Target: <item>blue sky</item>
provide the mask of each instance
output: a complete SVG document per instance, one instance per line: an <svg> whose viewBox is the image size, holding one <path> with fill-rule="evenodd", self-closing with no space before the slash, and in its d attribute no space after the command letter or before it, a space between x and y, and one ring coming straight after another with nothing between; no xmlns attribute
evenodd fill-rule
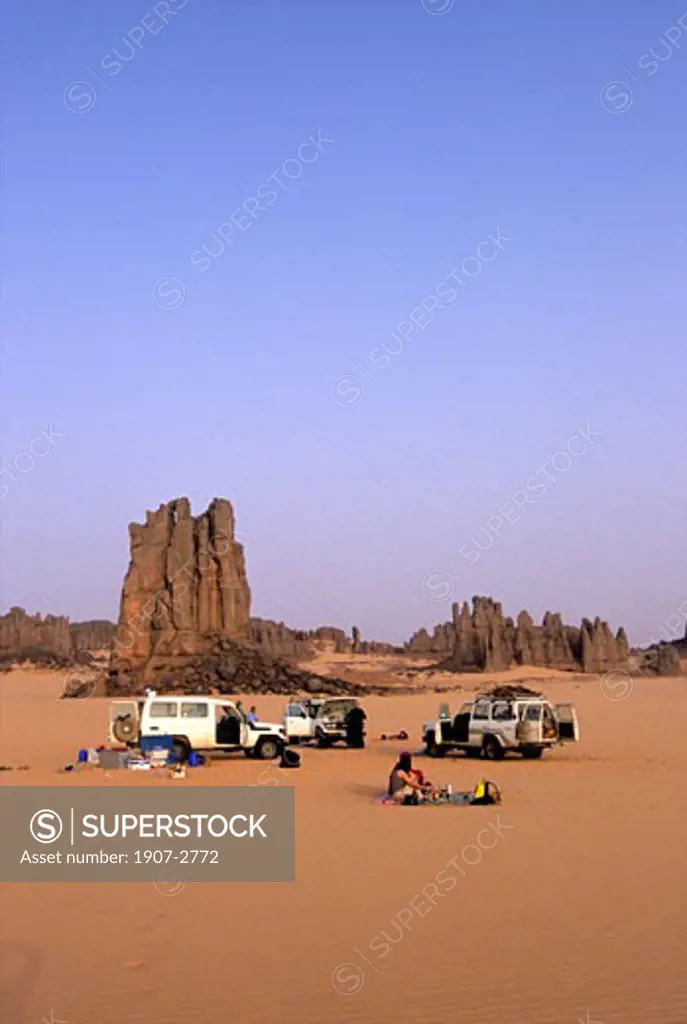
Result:
<svg viewBox="0 0 687 1024"><path fill-rule="evenodd" d="M174 496L187 495L198 513L215 494L232 499L247 558L254 613L306 628L327 622L393 641L448 617L451 600L492 593L509 612L560 610L569 621L600 614L642 644L687 600L685 543L685 236L687 13L669 0L562 3L444 0L225 3L207 0L102 5L36 0L6 12L3 199L2 550L1 602L83 618L115 616L128 556L127 523ZM509 501L546 464L545 491L515 511ZM590 423L595 437L582 455L548 462ZM464 553L481 536L476 564Z"/></svg>

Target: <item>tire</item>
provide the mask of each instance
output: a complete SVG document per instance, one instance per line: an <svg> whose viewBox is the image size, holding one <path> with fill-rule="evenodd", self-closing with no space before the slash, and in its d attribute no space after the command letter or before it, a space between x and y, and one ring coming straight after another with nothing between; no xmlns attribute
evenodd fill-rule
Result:
<svg viewBox="0 0 687 1024"><path fill-rule="evenodd" d="M543 747L529 746L531 747L523 747L521 751L523 758L528 759L541 759L543 752Z"/></svg>
<svg viewBox="0 0 687 1024"><path fill-rule="evenodd" d="M173 737L172 754L177 763L182 764L187 763L191 748L189 742L185 737Z"/></svg>
<svg viewBox="0 0 687 1024"><path fill-rule="evenodd" d="M256 747L256 755L259 759L268 760L273 760L281 756L282 750L282 745L279 740L269 737L265 737L260 741Z"/></svg>
<svg viewBox="0 0 687 1024"><path fill-rule="evenodd" d="M445 756L445 750L436 744L435 736L435 732L428 732L426 735L426 751L429 757L440 758Z"/></svg>
<svg viewBox="0 0 687 1024"><path fill-rule="evenodd" d="M117 741L126 745L132 743L137 737L137 728L135 720L131 713L117 717L113 724L113 735Z"/></svg>
<svg viewBox="0 0 687 1024"><path fill-rule="evenodd" d="M482 754L485 759L494 761L497 760L502 760L504 756L504 751L496 736L487 735L484 739L482 749Z"/></svg>

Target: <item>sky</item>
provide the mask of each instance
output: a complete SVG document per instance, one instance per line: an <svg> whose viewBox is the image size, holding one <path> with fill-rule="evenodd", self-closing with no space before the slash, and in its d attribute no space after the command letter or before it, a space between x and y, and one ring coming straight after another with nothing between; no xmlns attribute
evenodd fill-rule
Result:
<svg viewBox="0 0 687 1024"><path fill-rule="evenodd" d="M200 514L215 495L233 501L256 614L307 629L326 623L396 642L450 617L450 603L489 593L510 613L560 611L570 623L598 615L642 645L687 616L685 334L687 10L671 0L521 0L275 0L238 4L217 0L120 0L117 4L32 0L5 10L2 201L0 604L83 619L116 616L128 555L127 523L182 494Z"/></svg>

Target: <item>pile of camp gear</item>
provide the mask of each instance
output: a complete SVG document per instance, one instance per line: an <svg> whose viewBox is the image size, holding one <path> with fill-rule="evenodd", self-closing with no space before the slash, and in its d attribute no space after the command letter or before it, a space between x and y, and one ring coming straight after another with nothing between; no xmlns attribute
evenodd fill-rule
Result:
<svg viewBox="0 0 687 1024"><path fill-rule="evenodd" d="M172 736L163 735L156 737L142 737L136 747L112 747L84 748L78 751L77 759L75 765L66 766L64 770L72 770L76 767L96 766L104 770L152 771L158 773L171 772L174 778L185 777L185 769L178 761ZM208 758L191 750L187 760L188 767L199 767L208 763Z"/></svg>

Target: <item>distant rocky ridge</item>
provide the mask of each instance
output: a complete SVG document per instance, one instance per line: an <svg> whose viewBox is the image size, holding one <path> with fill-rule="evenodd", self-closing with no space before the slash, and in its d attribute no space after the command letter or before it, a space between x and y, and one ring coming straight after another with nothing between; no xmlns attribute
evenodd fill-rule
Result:
<svg viewBox="0 0 687 1024"><path fill-rule="evenodd" d="M70 627L72 642L72 650L79 651L110 650L116 631L116 624L107 620L88 620L82 622L72 623Z"/></svg>
<svg viewBox="0 0 687 1024"><path fill-rule="evenodd" d="M296 661L309 659L328 646L334 653L379 654L395 654L404 653L404 648L377 641L364 641L360 639L360 631L354 626L350 637L339 627L324 626L308 631L292 629L281 622L251 617L250 623L252 643L260 650L273 656Z"/></svg>
<svg viewBox="0 0 687 1024"><path fill-rule="evenodd" d="M92 651L111 651L110 683L113 693L162 682L169 686L173 677L207 686L231 683L228 666L235 665L233 684L263 693L264 679L254 673L265 672L280 687L293 688L295 665L322 653L412 655L435 661L434 668L457 672L502 671L516 664L600 674L629 666L629 645L622 627L615 635L604 621L583 619L579 627L564 625L560 615L547 612L539 627L525 610L515 620L504 616L500 604L487 597L473 597L473 606L453 604L451 621L436 626L432 634L420 628L403 647L363 639L356 625L349 635L339 627L323 626L313 630L294 630L283 623L249 616L251 599L242 546L235 539L233 507L227 499L214 499L203 514L193 518L188 498L179 498L146 513L145 524L129 524L131 559L123 584L118 625L101 619L71 624L66 616L31 616L16 606L0 619L0 668L25 660L60 665L81 661ZM679 657L687 647L686 640L656 646L633 661L650 673L672 674L680 670ZM353 692L350 683L304 674L302 687L310 692L319 678L322 692Z"/></svg>
<svg viewBox="0 0 687 1024"><path fill-rule="evenodd" d="M628 665L629 644L623 627L614 635L607 623L597 618L593 621L584 618L579 628L564 625L560 615L547 611L540 626L536 626L530 614L525 611L520 612L516 620L503 615L501 604L487 597L475 596L471 610L468 604L452 604L452 622L438 625L431 636L423 629L413 635L407 645L408 653L439 657L443 669L458 672L503 671L514 665L526 665L563 670L575 670L590 673L601 673Z"/></svg>
<svg viewBox="0 0 687 1024"><path fill-rule="evenodd" d="M80 660L80 656L88 650L109 650L116 629L115 624L103 619L71 623L67 616L41 615L30 615L21 607L13 606L6 615L0 616L0 662L4 664L29 661L48 666L53 665L61 667Z"/></svg>

